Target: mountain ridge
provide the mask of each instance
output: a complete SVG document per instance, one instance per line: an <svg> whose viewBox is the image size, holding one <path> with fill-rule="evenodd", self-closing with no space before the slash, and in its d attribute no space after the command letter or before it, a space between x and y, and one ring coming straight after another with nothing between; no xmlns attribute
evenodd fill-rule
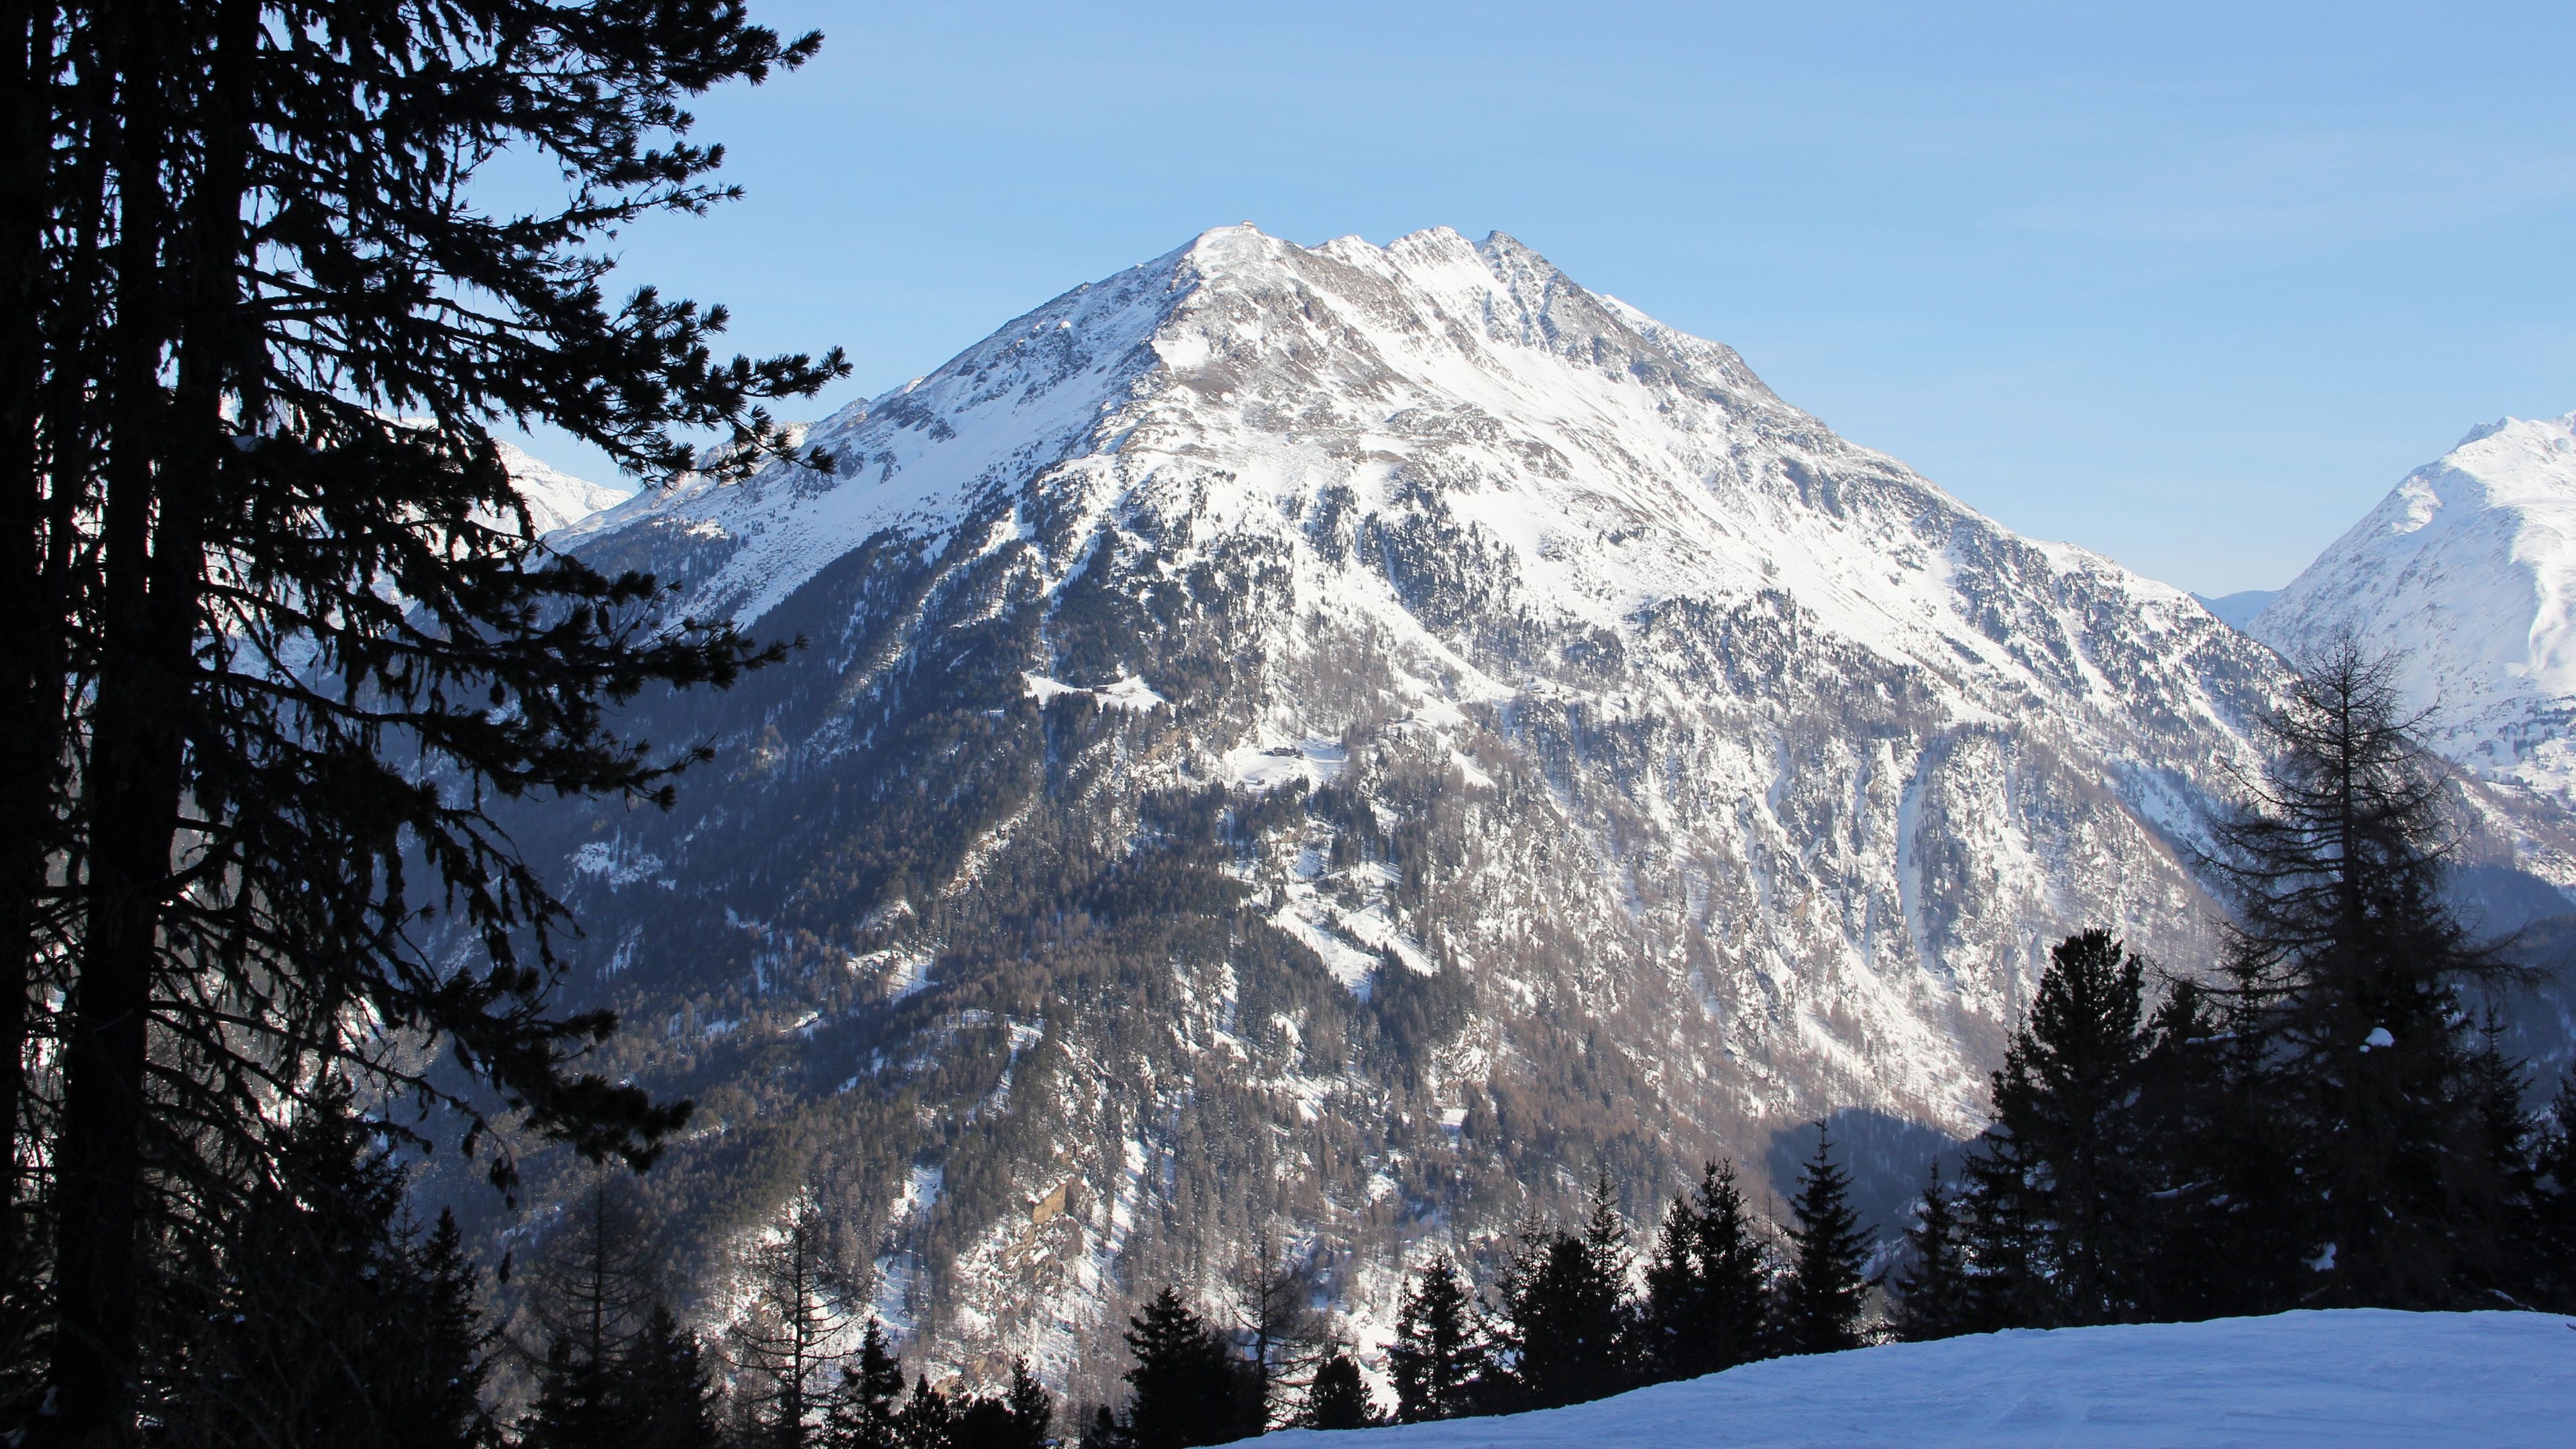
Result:
<svg viewBox="0 0 2576 1449"><path fill-rule="evenodd" d="M825 1203L876 1312L955 1368L1023 1352L1060 1386L1104 1388L1124 1307L1164 1280L1210 1287L1264 1240L1290 1249L1362 1342L1384 1332L1396 1270L1429 1241L1475 1256L1604 1166L1631 1185L1636 1213L1719 1153L1778 1176L1806 1122L1831 1121L1884 1218L1935 1150L1978 1125L1985 1076L2056 938L2106 924L2167 962L2202 959L2214 910L2178 855L2283 675L2275 657L2174 590L2073 546L2027 541L1779 399L1734 353L1587 292L1507 235L1294 244L1222 227L1153 262L1059 295L918 380L812 425L836 466L645 494L554 539L604 565L648 567L678 587L674 610L810 645L726 695L641 701L639 728L721 750L669 816L586 806L530 818L518 833L590 925L567 984L633 1021L604 1064L700 1103L701 1125L654 1174L706 1303L727 1302L728 1254L799 1194Z"/></svg>

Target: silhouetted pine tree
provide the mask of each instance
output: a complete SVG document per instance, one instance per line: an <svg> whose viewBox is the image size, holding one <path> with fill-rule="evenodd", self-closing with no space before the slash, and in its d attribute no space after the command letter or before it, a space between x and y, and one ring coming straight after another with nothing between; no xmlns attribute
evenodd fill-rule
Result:
<svg viewBox="0 0 2576 1449"><path fill-rule="evenodd" d="M1121 1425L1135 1449L1176 1449L1228 1442L1259 1431L1244 1424L1238 1367L1224 1342L1201 1317L1183 1304L1175 1290L1166 1286L1133 1318L1125 1339L1137 1362L1124 1376L1132 1395Z"/></svg>
<svg viewBox="0 0 2576 1449"><path fill-rule="evenodd" d="M2150 1173L2145 1205L2149 1244L2139 1285L2144 1317L2168 1322L2272 1311L2288 1303L2307 1270L2300 1264L2303 1216L2281 1209L2295 1193L2289 1119L2264 1100L2259 1040L2225 1029L2200 985L2185 978L2172 982L2150 1028L2152 1043L2141 1065L2137 1123ZM2007 1327L2018 1320L1995 1312L1980 1327Z"/></svg>
<svg viewBox="0 0 2576 1449"><path fill-rule="evenodd" d="M1906 1230L1907 1254L1905 1265L1890 1284L1895 1333L1903 1341L1926 1341L1978 1331L1965 1233L1954 1194L1944 1182L1936 1159L1918 1203L1915 1222Z"/></svg>
<svg viewBox="0 0 2576 1449"><path fill-rule="evenodd" d="M896 1441L905 1449L950 1449L961 1417L961 1406L955 1399L932 1388L924 1375L917 1375L913 1390L896 1413Z"/></svg>
<svg viewBox="0 0 2576 1449"><path fill-rule="evenodd" d="M651 213L699 211L731 193L710 178L722 150L687 140L689 95L803 62L819 38L785 44L725 0L632 4L121 0L117 5L16 7L7 65L6 306L0 306L0 596L13 611L0 656L0 1080L2 1163L46 1163L51 1367L41 1440L128 1442L145 1397L179 1393L142 1354L150 1305L192 1292L166 1280L207 1266L276 1171L276 1125L334 1079L443 1104L472 1122L492 1107L592 1158L646 1162L683 1111L586 1068L612 1017L550 1006L563 908L487 813L499 799L557 794L660 799L677 764L618 734L612 708L649 685L725 684L764 655L730 628L651 622L652 580L608 577L536 545L488 429L543 421L657 477L691 462L694 432L730 434L730 466L790 448L760 401L809 393L846 370L837 358L723 362L709 351L726 318L638 287L611 301L602 238ZM60 1090L36 1151L20 1144L25 1002L52 988ZM475 171L500 154L543 159L565 191L537 216L496 212ZM24 909L57 880L50 943Z"/></svg>
<svg viewBox="0 0 2576 1449"><path fill-rule="evenodd" d="M619 1362L619 1396L627 1431L620 1443L634 1449L716 1449L722 1438L719 1416L720 1391L697 1333L682 1327L667 1307L657 1304L648 1316L644 1328Z"/></svg>
<svg viewBox="0 0 2576 1449"><path fill-rule="evenodd" d="M1324 1430L1363 1429L1381 1421L1356 1362L1346 1350L1335 1349L1317 1367L1298 1422L1305 1427Z"/></svg>
<svg viewBox="0 0 2576 1449"><path fill-rule="evenodd" d="M752 1308L733 1330L741 1376L739 1407L753 1449L803 1449L818 1442L840 1391L828 1345L843 1323L824 1241L825 1223L810 1201L793 1204L775 1239L760 1246L751 1263Z"/></svg>
<svg viewBox="0 0 2576 1449"><path fill-rule="evenodd" d="M905 1390L899 1362L890 1349L881 1323L872 1316L864 1327L857 1363L843 1365L843 1383L830 1408L827 1421L829 1449L897 1449L897 1402Z"/></svg>
<svg viewBox="0 0 2576 1449"><path fill-rule="evenodd" d="M1605 1171L1596 1178L1582 1235L1547 1228L1524 1235L1522 1247L1501 1286L1504 1325L1494 1335L1509 1349L1511 1401L1520 1408L1546 1408L1584 1402L1623 1391L1636 1381L1631 1361L1635 1336L1627 1280L1629 1257L1614 1188Z"/></svg>
<svg viewBox="0 0 2576 1449"><path fill-rule="evenodd" d="M490 1338L475 1309L475 1280L452 1216L445 1214L425 1233L409 1226L404 1216L405 1174L389 1153L371 1145L375 1125L349 1114L345 1095L328 1094L293 1127L277 1159L278 1178L252 1192L220 1273L192 1274L188 1282L216 1282L214 1294L179 1298L173 1325L190 1336L163 1344L170 1392L153 1404L154 1416L172 1442L204 1445L341 1444L378 1449L477 1449L495 1438L481 1400Z"/></svg>
<svg viewBox="0 0 2576 1449"><path fill-rule="evenodd" d="M1817 1154L1802 1169L1799 1191L1793 1196L1789 1261L1775 1291L1775 1339L1784 1354L1830 1353L1861 1345L1859 1326L1870 1284L1864 1272L1869 1255L1869 1239L1849 1201L1849 1177L1831 1158L1829 1136L1820 1122Z"/></svg>
<svg viewBox="0 0 2576 1449"><path fill-rule="evenodd" d="M2141 1068L2152 1040L2143 1027L2143 967L2106 932L2091 929L2065 938L2053 949L2031 1009L1993 1079L1993 1123L1967 1158L1967 1233L1997 1327L2116 1322L2137 1315L2150 1236L2146 1215L2152 1168L2139 1159L2145 1148L2136 1114Z"/></svg>
<svg viewBox="0 0 2576 1449"><path fill-rule="evenodd" d="M2436 1309L2479 1302L2502 1275L2509 1214L2458 986L2502 969L2464 931L2443 900L2451 831L2445 820L2447 776L2399 714L2387 667L2346 642L2309 666L2283 707L2263 722L2272 757L2241 810L2215 825L2219 848L2211 861L2231 895L2224 1024L2256 1047L2257 1108L2287 1119L2278 1134L2294 1177L2289 1198L2262 1207L2304 1224L2309 1274L2299 1302Z"/></svg>
<svg viewBox="0 0 2576 1449"><path fill-rule="evenodd" d="M1675 1200L1668 1210L1647 1275L1647 1300L1642 1313L1652 1374L1665 1379L1697 1376L1747 1362L1763 1354L1764 1327L1770 1316L1767 1294L1771 1273L1767 1252L1750 1219L1730 1162L1707 1163L1692 1201Z"/></svg>
<svg viewBox="0 0 2576 1449"><path fill-rule="evenodd" d="M2540 1306L2552 1312L2576 1312L2576 1072L2563 1078L2533 1147L2536 1255L2534 1296Z"/></svg>
<svg viewBox="0 0 2576 1449"><path fill-rule="evenodd" d="M1408 1284L1399 1307L1388 1367L1397 1396L1396 1419L1408 1423L1458 1417L1470 1412L1478 1380L1487 1367L1487 1353L1472 1311L1470 1296L1446 1256L1425 1262Z"/></svg>

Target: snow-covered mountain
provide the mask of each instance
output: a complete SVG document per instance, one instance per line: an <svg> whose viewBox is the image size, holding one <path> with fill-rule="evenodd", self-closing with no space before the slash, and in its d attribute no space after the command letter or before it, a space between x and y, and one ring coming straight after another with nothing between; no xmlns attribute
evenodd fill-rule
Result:
<svg viewBox="0 0 2576 1449"><path fill-rule="evenodd" d="M616 486L594 482L559 470L505 440L496 443L504 468L517 487L539 537L580 522L604 510L615 507L634 497L638 490L631 486Z"/></svg>
<svg viewBox="0 0 2576 1449"><path fill-rule="evenodd" d="M683 586L677 608L808 646L727 695L647 703L647 734L720 747L670 815L610 808L530 818L519 838L563 863L591 935L575 976L628 1020L611 1065L700 1102L700 1130L654 1175L708 1274L792 1192L825 1201L880 1311L946 1365L1020 1351L1080 1390L1131 1296L1171 1280L1209 1284L1261 1241L1293 1246L1363 1338L1384 1327L1398 1264L1427 1235L1474 1249L1604 1165L1633 1185L1635 1210L1716 1153L1773 1176L1827 1119L1891 1206L1937 1144L1976 1125L1986 1076L2053 940L2100 923L2178 966L2205 958L2210 907L2174 853L2281 667L2186 596L2076 547L2025 540L1776 397L1736 355L1585 290L1508 236L1297 245L1239 227L1061 296L912 384L813 426L838 466L646 494L557 536L605 564L646 566Z"/></svg>
<svg viewBox="0 0 2576 1449"><path fill-rule="evenodd" d="M2576 413L2547 420L2506 419L2472 430L2452 452L2407 476L2376 508L2326 550L2251 623L2252 633L2295 659L2348 632L2373 651L2397 654L2401 683L2449 755L2489 778L2515 782L2576 806L2576 558Z"/></svg>

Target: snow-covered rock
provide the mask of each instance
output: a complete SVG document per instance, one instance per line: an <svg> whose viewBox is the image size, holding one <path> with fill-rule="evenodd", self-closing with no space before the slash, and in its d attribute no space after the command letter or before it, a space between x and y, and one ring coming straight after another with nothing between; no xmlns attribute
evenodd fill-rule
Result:
<svg viewBox="0 0 2576 1449"><path fill-rule="evenodd" d="M536 534L541 537L580 522L637 496L635 487L603 484L569 474L548 464L505 440L497 444L503 466L518 488Z"/></svg>
<svg viewBox="0 0 2576 1449"><path fill-rule="evenodd" d="M1278 1436L1279 1449L1516 1449L1941 1449L1972 1444L1980 1449L2401 1449L2537 1449L2567 1445L2576 1421L2576 1338L2567 1319L2529 1313L2413 1313L2347 1309L2206 1322L2011 1332L1770 1361L1561 1410L1347 1433Z"/></svg>
<svg viewBox="0 0 2576 1449"><path fill-rule="evenodd" d="M2407 476L2380 504L2318 557L2251 623L2251 633L2297 660L2348 632L2369 650L2398 655L2399 681L2446 753L2490 779L2512 781L2576 805L2576 558L2576 414L2536 421L2509 418L2475 429L2451 452Z"/></svg>
<svg viewBox="0 0 2576 1449"><path fill-rule="evenodd" d="M630 1023L613 1069L697 1095L709 1125L656 1174L712 1201L753 1129L793 1149L879 1259L907 1262L906 1307L934 1364L1023 1352L1059 1381L1102 1390L1129 1297L1173 1279L1211 1283L1260 1240L1295 1246L1359 1339L1383 1335L1398 1265L1430 1237L1473 1252L1607 1163L1651 1200L1719 1153L1773 1178L1810 1120L1829 1118L1888 1212L1939 1144L1978 1125L1986 1078L2054 940L2102 924L2177 966L2204 959L2212 908L2176 854L2283 675L2277 658L2176 591L2075 546L2028 541L1773 395L1736 354L1582 288L1509 236L1296 244L1235 227L1053 300L917 381L812 426L837 466L651 492L563 536L590 558L677 584L675 609L809 646L724 696L641 702L643 733L720 749L672 811L547 812L514 833L561 859L600 956L593 980ZM912 1171L939 1166L949 1188L931 1209L892 1214ZM652 859L649 881L588 867Z"/></svg>

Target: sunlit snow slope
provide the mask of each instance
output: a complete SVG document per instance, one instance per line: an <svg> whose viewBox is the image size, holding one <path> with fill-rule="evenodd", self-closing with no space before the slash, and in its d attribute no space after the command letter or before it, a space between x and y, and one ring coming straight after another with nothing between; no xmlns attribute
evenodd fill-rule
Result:
<svg viewBox="0 0 2576 1449"><path fill-rule="evenodd" d="M2567 1445L2576 1413L2576 1339L2567 1320L2525 1313L2418 1314L2365 1310L2296 1312L2268 1318L2004 1333L1767 1362L1563 1410L1344 1434L1301 1433L1278 1439L1281 1449L1837 1449L2354 1449L2537 1449Z"/></svg>
<svg viewBox="0 0 2576 1449"><path fill-rule="evenodd" d="M2570 739L2576 699L2576 414L2541 420L2506 419L2472 431L2455 450L2409 475L2375 509L2318 557L2251 625L2253 634L2298 659L2348 631L2374 651L2398 653L2402 680L2416 706L2426 708L2447 752L2488 776L2522 782L2576 804L2576 739Z"/></svg>

